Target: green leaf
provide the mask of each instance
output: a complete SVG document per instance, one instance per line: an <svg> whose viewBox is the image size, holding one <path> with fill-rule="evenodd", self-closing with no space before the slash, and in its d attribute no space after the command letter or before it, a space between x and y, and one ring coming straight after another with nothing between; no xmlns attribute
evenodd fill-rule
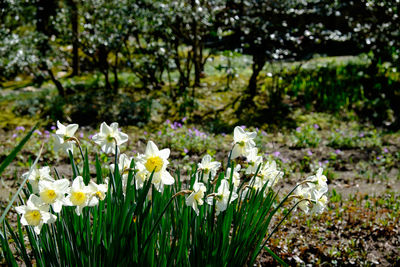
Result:
<svg viewBox="0 0 400 267"><path fill-rule="evenodd" d="M0 174L2 174L2 173L5 169L12 161L20 151L26 143L30 138L33 133L36 129L37 127L37 123L30 131L21 141L6 158L0 165Z"/></svg>

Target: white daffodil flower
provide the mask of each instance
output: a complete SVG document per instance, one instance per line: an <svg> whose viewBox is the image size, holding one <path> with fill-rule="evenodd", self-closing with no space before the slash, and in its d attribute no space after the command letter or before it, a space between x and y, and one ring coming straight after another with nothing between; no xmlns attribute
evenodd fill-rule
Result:
<svg viewBox="0 0 400 267"><path fill-rule="evenodd" d="M157 146L151 141L149 141L146 148L144 155L139 155L138 160L145 168L149 176L154 170L154 173L152 178L152 182L156 187L159 192L163 192L163 185L170 185L174 183L174 179L166 169L169 162L167 160L170 154L170 149L165 149L159 150Z"/></svg>
<svg viewBox="0 0 400 267"><path fill-rule="evenodd" d="M44 223L45 224L51 223L55 222L57 217L49 212L49 205L43 203L41 199L37 195L31 194L26 204L26 205L19 206L15 208L18 213L22 215L21 218L21 224L26 226L28 225L33 227L36 234L40 234L41 229Z"/></svg>
<svg viewBox="0 0 400 267"><path fill-rule="evenodd" d="M198 171L203 172L203 179L202 179L204 183L207 183L209 179L214 179L215 176L218 170L221 166L221 163L216 161L212 161L212 160L211 156L207 154L202 159L201 163L198 163Z"/></svg>
<svg viewBox="0 0 400 267"><path fill-rule="evenodd" d="M229 190L229 182L225 179L223 179L218 189L218 192L212 197L208 197L207 199L207 203L211 205L213 204L214 199L215 197L216 203L216 215L219 215L219 213L226 210L228 203L230 193L231 194L231 198L229 203L230 203L237 199L238 197L237 193L233 192L232 193Z"/></svg>
<svg viewBox="0 0 400 267"><path fill-rule="evenodd" d="M28 175L29 175L28 179L29 182L32 187L33 193L38 193L39 191L39 186L38 188L39 181L47 181L52 182L55 180L51 177L50 172L50 168L47 166L46 166L39 169L36 168L31 171L30 176L28 171L21 176L25 179Z"/></svg>
<svg viewBox="0 0 400 267"><path fill-rule="evenodd" d="M316 174L316 175L308 177L307 180L307 181L311 182L310 186L316 194L321 195L327 192L328 190L327 180L326 176L321 173L323 173L323 169L321 168L319 168Z"/></svg>
<svg viewBox="0 0 400 267"><path fill-rule="evenodd" d="M58 213L61 211L62 207L65 203L65 194L68 193L69 187L70 182L66 179L60 179L62 180L57 180L52 182L43 180L39 182L39 194L42 201L46 204L47 204L51 205L54 211L54 212Z"/></svg>
<svg viewBox="0 0 400 267"><path fill-rule="evenodd" d="M75 136L74 135L78 128L78 124L70 124L66 126L65 126L57 120L57 125L58 129L56 130L56 134L54 135L55 141L54 149L56 152L60 149L62 149L68 153L69 150L72 154L73 152L74 141L70 140L68 140Z"/></svg>
<svg viewBox="0 0 400 267"><path fill-rule="evenodd" d="M241 199L245 201L246 197L250 197L251 192L248 191L254 190L258 190L262 189L263 185L264 185L262 181L259 177L253 177L248 183L248 184L244 189L241 195ZM265 197L268 193L268 192L266 189L264 192Z"/></svg>
<svg viewBox="0 0 400 267"><path fill-rule="evenodd" d="M90 198L91 198L90 202L90 206L94 206L98 204L98 202L104 200L106 196L106 194L108 190L108 185L107 183L101 184L96 184L95 182L91 181L90 181L88 185L88 188L90 192Z"/></svg>
<svg viewBox="0 0 400 267"><path fill-rule="evenodd" d="M309 211L309 207L310 201L307 201L310 200L311 200L311 195L310 188L308 187L304 187L300 186L295 190L296 202L301 201L298 205L298 206L303 212L308 213ZM307 198L308 200L306 200Z"/></svg>
<svg viewBox="0 0 400 267"><path fill-rule="evenodd" d="M136 188L138 189L143 188L144 184L149 177L149 173L146 168L143 164L137 161L135 164L135 174Z"/></svg>
<svg viewBox="0 0 400 267"><path fill-rule="evenodd" d="M93 206L97 204L96 200L92 200L93 198L91 197L93 193L92 188L89 187L84 184L83 179L81 176L77 176L74 180L72 184L72 186L66 200L66 204L70 206L76 206L76 210L75 210L77 215L80 216L82 212L82 209L87 206Z"/></svg>
<svg viewBox="0 0 400 267"><path fill-rule="evenodd" d="M311 212L314 214L321 214L324 210L327 204L328 200L326 195L316 195L314 199L313 199L315 202L313 208Z"/></svg>
<svg viewBox="0 0 400 267"><path fill-rule="evenodd" d="M203 205L204 201L203 200L205 191L206 193L206 188L203 183L195 183L193 189L194 190L186 199L186 205L192 207L195 211L198 217L199 213L199 211L198 206L199 206Z"/></svg>
<svg viewBox="0 0 400 267"><path fill-rule="evenodd" d="M238 188L240 184L240 176L239 172L241 168L241 165L237 164L233 170L233 174L232 172L232 168L230 166L227 170L226 175L224 179L227 179L225 180L229 181L232 175L232 180L234 185L234 189Z"/></svg>
<svg viewBox="0 0 400 267"><path fill-rule="evenodd" d="M258 149L255 147L254 147L250 149L249 150L246 156L248 164L249 164L247 168L245 173L248 174L255 174L259 166L262 162L262 157L260 156L258 156Z"/></svg>
<svg viewBox="0 0 400 267"><path fill-rule="evenodd" d="M258 176L261 180L263 185L268 182L268 187L272 187L276 185L281 178L283 177L284 173L280 171L277 170L276 163L275 161L270 161L272 162L268 162L262 166L258 174Z"/></svg>
<svg viewBox="0 0 400 267"><path fill-rule="evenodd" d="M240 156L247 156L248 152L251 148L255 147L255 143L253 139L256 137L257 133L255 132L248 132L244 131L241 127L237 126L236 126L234 130L234 140L233 144L234 146L232 151L231 158L234 159Z"/></svg>
<svg viewBox="0 0 400 267"><path fill-rule="evenodd" d="M111 153L115 154L116 153L115 148L116 145L120 146L122 144L128 141L128 135L119 131L118 127L118 123L114 122L109 126L104 122L103 122L100 127L100 132L94 135L92 139L96 144L100 145L101 148L104 153Z"/></svg>
<svg viewBox="0 0 400 267"><path fill-rule="evenodd" d="M126 189L129 171L131 162L133 158L132 157L128 157L126 154L122 154L119 156L118 167L119 171L122 177L123 191L126 192ZM111 164L110 166L110 170L113 172L114 172L115 164Z"/></svg>

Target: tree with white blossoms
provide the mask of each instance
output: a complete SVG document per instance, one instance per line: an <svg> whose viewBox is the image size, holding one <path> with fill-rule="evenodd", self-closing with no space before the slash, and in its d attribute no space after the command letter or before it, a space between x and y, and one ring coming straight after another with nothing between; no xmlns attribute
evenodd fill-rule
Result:
<svg viewBox="0 0 400 267"><path fill-rule="evenodd" d="M118 123L114 122L109 126L108 127L107 123L103 122L100 126L100 132L96 134L92 137L92 140L101 147L101 150L105 153L110 153L114 154L116 153L115 148L119 146L128 141L128 135L122 132L118 129Z"/></svg>
<svg viewBox="0 0 400 267"><path fill-rule="evenodd" d="M27 225L32 226L36 234L39 234L44 223L45 224L52 223L56 221L57 217L49 212L49 205L45 203L36 195L32 194L27 201L26 205L19 206L15 208L18 213L22 215L21 218L21 224L27 226Z"/></svg>

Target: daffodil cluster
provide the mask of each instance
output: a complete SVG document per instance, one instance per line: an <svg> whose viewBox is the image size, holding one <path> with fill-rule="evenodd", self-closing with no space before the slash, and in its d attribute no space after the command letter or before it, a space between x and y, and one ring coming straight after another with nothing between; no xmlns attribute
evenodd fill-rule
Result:
<svg viewBox="0 0 400 267"><path fill-rule="evenodd" d="M265 161L259 153L254 141L257 132L247 132L241 127L234 128L233 145L226 170L219 174L222 164L206 154L198 164L190 190L184 190L174 196L188 194L185 203L194 210L198 216L200 212L199 207L205 204L214 205L216 216L226 210L229 204L237 200L244 201L251 191L264 190L264 197L274 187L283 176L283 172L278 170L275 161ZM26 204L16 208L17 212L21 214L21 224L33 226L36 233L40 233L41 227L45 224L54 222L58 218L54 215L62 211L63 206L73 206L77 215L80 216L84 207L96 206L101 201L105 199L108 189L108 177L103 185L90 181L85 182L82 176L74 177L72 183L67 179L54 179L51 175L49 167L44 167L39 169L35 168L23 175L29 182L32 192ZM167 147L160 150L153 141L149 141L143 154L138 154L132 157L120 152L120 146L128 141L128 135L120 131L118 123L114 122L110 126L103 122L100 127L100 132L94 135L92 140L100 146L101 151L107 154L116 154L116 162L109 165L109 171L115 175L117 167L120 174L124 197L126 197L127 187L134 185L137 190L142 188L148 181L152 183L155 189L162 194L165 186L174 184L175 180L168 170L170 151ZM325 177L320 168L316 175L308 177L303 183L299 184L292 198L297 199L297 204L303 211L307 212L311 209L313 213L321 213L326 205L327 201L326 193L328 189ZM74 145L78 145L82 153L79 140L74 135L78 128L77 124L64 125L57 121L58 130L54 136L56 140L56 150L61 149L72 154ZM130 185L128 182L130 173L134 177ZM310 209L310 204L314 205Z"/></svg>
<svg viewBox="0 0 400 267"><path fill-rule="evenodd" d="M309 177L302 183L297 186L295 193L294 198L297 203L298 201L298 207L306 213L310 212L314 214L321 214L325 208L328 200L326 194L328 190L327 180L326 176L322 174L324 169L319 168L316 174ZM309 208L312 203L313 205L312 209Z"/></svg>
<svg viewBox="0 0 400 267"><path fill-rule="evenodd" d="M22 176L27 179L32 189L32 193L29 198L26 204L16 207L16 211L21 214L21 224L33 226L36 233L39 234L43 224L52 223L57 218L53 213L60 213L63 206L75 206L76 215L81 215L83 207L98 205L99 200L104 200L108 188L108 184L97 184L90 180L88 184L84 183L82 175L75 177L72 183L67 179L54 179L51 175L49 166L39 168L35 167L28 172L24 173ZM56 142L55 150L63 149L67 152L73 152L74 142L79 145L79 141L74 135L78 128L78 124L71 124L66 126L57 121L58 130L54 136Z"/></svg>
<svg viewBox="0 0 400 267"><path fill-rule="evenodd" d="M189 196L186 200L186 204L194 209L197 215L199 214L198 206L203 205L205 199L208 204L213 205L215 202L216 212L216 216L227 208L228 204L234 201L241 195L241 200L245 200L251 190L260 190L263 188L271 189L276 186L279 180L283 177L284 173L278 170L275 161L264 161L263 157L258 154L258 149L255 145L256 132L247 132L241 127L234 128L234 138L232 150L230 154L232 161L226 170L225 174L216 192L205 196L206 189L205 185L213 186L216 182L215 178L218 171L222 164L212 160L211 155L205 155L202 160L198 165L195 182L192 190ZM313 204L312 213L321 213L326 205L327 201L326 193L328 189L327 187L326 178L322 173L322 168L317 173L317 174L306 179L305 183L306 187L299 185L296 191L296 195L291 197L301 201L297 204L304 212L308 212L310 204ZM268 195L268 190L264 190L264 195ZM245 182L244 186L240 185ZM240 187L242 191L239 192Z"/></svg>
<svg viewBox="0 0 400 267"><path fill-rule="evenodd" d="M108 189L107 184L97 184L92 181L85 185L81 176L77 176L73 181L71 187L69 179L60 179L56 180L50 176L50 171L49 167L44 167L39 169L33 169L30 173L26 173L22 176L28 176L28 180L32 188L32 192L26 204L18 207L16 207L16 211L21 214L21 224L33 226L36 233L39 234L43 224L51 223L55 221L56 217L53 213L60 213L63 206L75 206L76 215L81 215L82 209L87 206L93 206L97 205L99 200L103 200ZM50 206L52 210L50 211Z"/></svg>

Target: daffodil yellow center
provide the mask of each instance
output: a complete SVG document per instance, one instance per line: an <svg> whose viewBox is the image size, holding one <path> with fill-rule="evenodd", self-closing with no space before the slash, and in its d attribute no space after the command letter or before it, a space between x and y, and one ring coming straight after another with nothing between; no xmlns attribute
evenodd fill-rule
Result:
<svg viewBox="0 0 400 267"><path fill-rule="evenodd" d="M243 141L242 141L238 143L239 146L244 147L245 146L245 142Z"/></svg>
<svg viewBox="0 0 400 267"><path fill-rule="evenodd" d="M93 194L99 199L102 200L104 200L105 196L101 191L98 191Z"/></svg>
<svg viewBox="0 0 400 267"><path fill-rule="evenodd" d="M45 203L50 204L54 203L55 200L57 195L55 191L51 189L47 189L40 193L41 200L42 199Z"/></svg>
<svg viewBox="0 0 400 267"><path fill-rule="evenodd" d="M194 199L198 202L203 198L204 194L202 191L197 192L194 196Z"/></svg>
<svg viewBox="0 0 400 267"><path fill-rule="evenodd" d="M73 205L79 206L83 204L86 200L86 194L82 192L73 192L70 199Z"/></svg>
<svg viewBox="0 0 400 267"><path fill-rule="evenodd" d="M163 161L160 157L156 156L154 157L149 157L146 162L145 165L147 171L152 172L159 172L161 169L163 165Z"/></svg>
<svg viewBox="0 0 400 267"><path fill-rule="evenodd" d="M40 225L39 224L41 219L41 215L39 211L40 210L30 210L32 211L27 211L24 216L29 225L34 226Z"/></svg>
<svg viewBox="0 0 400 267"><path fill-rule="evenodd" d="M110 135L108 135L107 138L107 142L111 143L112 142L114 141L114 137Z"/></svg>

